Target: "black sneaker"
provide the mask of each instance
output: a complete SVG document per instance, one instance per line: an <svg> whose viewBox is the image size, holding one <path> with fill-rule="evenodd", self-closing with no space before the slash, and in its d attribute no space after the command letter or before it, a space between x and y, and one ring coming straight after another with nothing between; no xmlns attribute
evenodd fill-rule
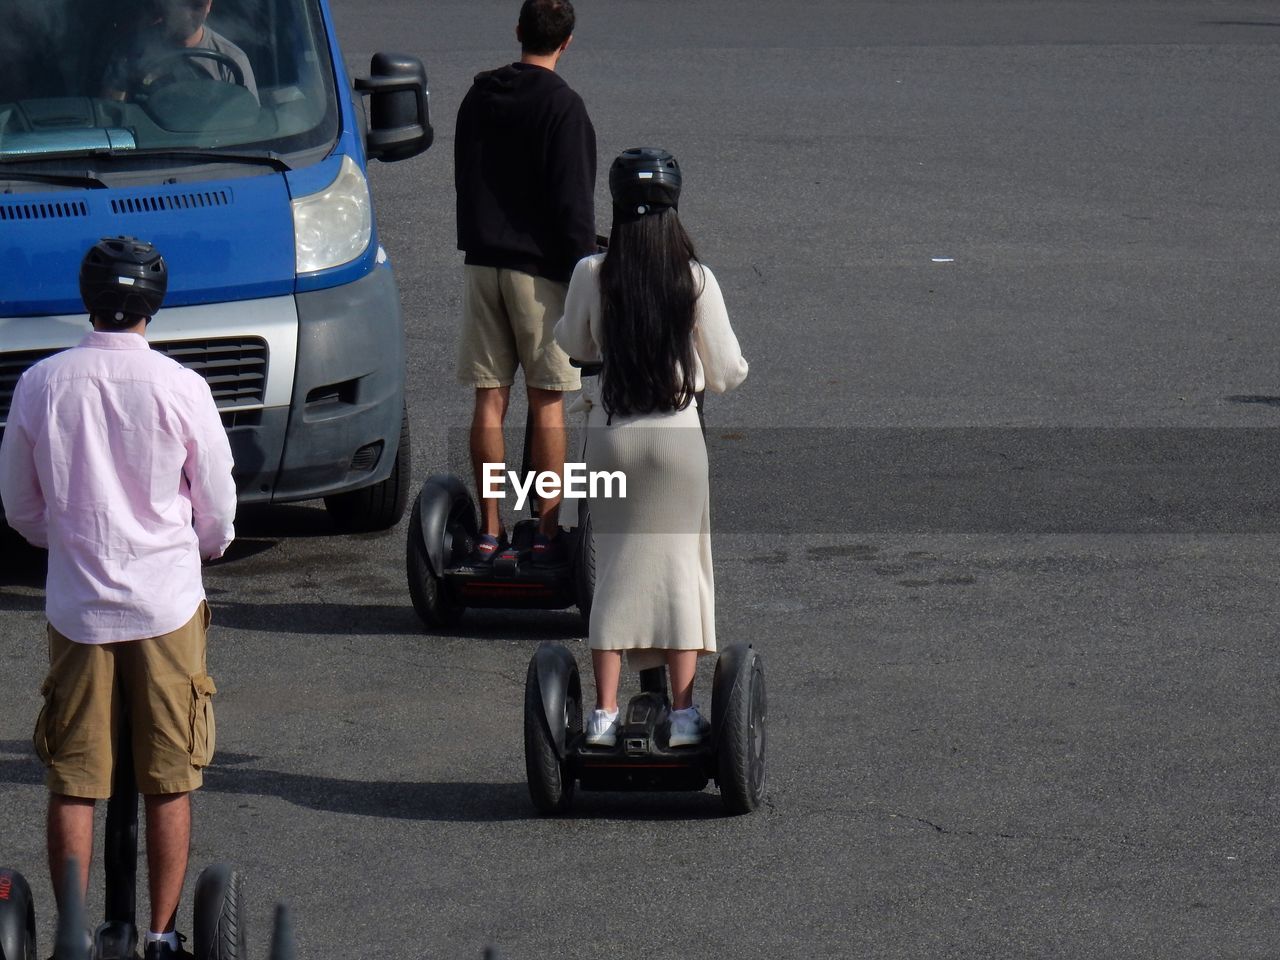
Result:
<svg viewBox="0 0 1280 960"><path fill-rule="evenodd" d="M482 534L477 537L472 551L469 558L469 564L476 566L489 565L498 554L508 546L507 534L503 531L497 536Z"/></svg>
<svg viewBox="0 0 1280 960"><path fill-rule="evenodd" d="M564 534L559 534L553 538L549 538L539 532L534 538L532 552L534 564L540 566L556 566L565 564L568 558Z"/></svg>
<svg viewBox="0 0 1280 960"><path fill-rule="evenodd" d="M187 938L181 934L177 934L179 944L177 948L172 947L162 940L149 943L145 946L144 960L186 960L186 958L192 958L192 954L185 950L184 945Z"/></svg>

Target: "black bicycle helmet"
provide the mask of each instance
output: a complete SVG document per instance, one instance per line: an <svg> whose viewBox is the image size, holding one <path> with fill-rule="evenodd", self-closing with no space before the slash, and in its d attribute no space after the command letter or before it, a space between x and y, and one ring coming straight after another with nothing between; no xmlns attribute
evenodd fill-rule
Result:
<svg viewBox="0 0 1280 960"><path fill-rule="evenodd" d="M672 154L660 148L632 148L625 151L614 160L609 173L609 184L616 215L640 216L666 208L678 208L682 179L679 164Z"/></svg>
<svg viewBox="0 0 1280 960"><path fill-rule="evenodd" d="M160 308L167 290L167 267L162 256L150 243L130 237L102 238L87 252L82 262L79 275L80 294L90 315L116 321L152 317Z"/></svg>

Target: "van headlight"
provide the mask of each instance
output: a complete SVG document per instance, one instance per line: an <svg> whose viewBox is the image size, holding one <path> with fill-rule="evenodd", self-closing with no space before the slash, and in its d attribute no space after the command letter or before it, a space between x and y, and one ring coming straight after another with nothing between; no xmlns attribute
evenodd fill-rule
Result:
<svg viewBox="0 0 1280 960"><path fill-rule="evenodd" d="M310 273L343 265L360 257L368 247L372 232L372 206L367 180L357 164L348 156L344 156L337 176L331 184L322 191L293 200L291 204L295 233L296 269L298 274Z"/></svg>

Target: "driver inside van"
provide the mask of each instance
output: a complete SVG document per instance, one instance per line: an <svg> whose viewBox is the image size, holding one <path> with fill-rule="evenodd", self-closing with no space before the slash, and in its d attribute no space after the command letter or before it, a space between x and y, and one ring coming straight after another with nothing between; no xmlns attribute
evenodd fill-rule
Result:
<svg viewBox="0 0 1280 960"><path fill-rule="evenodd" d="M155 0L150 18L117 52L107 69L103 81L103 96L108 99L125 100L169 82L209 78L243 86L257 99L258 93L255 78L247 56L242 49L206 24L213 0Z"/></svg>

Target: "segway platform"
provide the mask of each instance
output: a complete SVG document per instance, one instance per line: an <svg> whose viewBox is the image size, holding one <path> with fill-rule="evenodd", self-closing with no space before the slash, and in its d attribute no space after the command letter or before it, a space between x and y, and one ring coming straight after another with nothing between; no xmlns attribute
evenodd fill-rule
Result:
<svg viewBox="0 0 1280 960"><path fill-rule="evenodd" d="M522 520L514 528L509 546L498 553L488 563L472 564L465 558L459 564L444 571L443 577L446 586L462 605L476 607L505 607L543 609L560 609L572 606L578 602L578 593L573 578L574 564L571 558L578 549L580 528L560 535L566 538L566 560L554 565L534 564L532 548L537 526L534 520Z"/></svg>
<svg viewBox="0 0 1280 960"><path fill-rule="evenodd" d="M451 474L438 474L427 478L414 502L406 540L406 571L409 591L415 611L426 626L437 629L454 625L468 608L563 609L576 605L588 619L594 591L595 557L588 500L579 501L576 526L559 532L565 548L565 562L554 565L533 563L533 540L538 528L537 500L532 505L534 518L518 521L511 532L510 545L486 563L474 563L472 557L479 531L475 501L462 481ZM521 473L528 477L531 458L532 410L526 420ZM599 375L601 366L570 361L586 377Z"/></svg>
<svg viewBox="0 0 1280 960"><path fill-rule="evenodd" d="M588 617L594 588L594 557L589 508L583 501L576 527L560 533L565 549L565 562L553 565L533 562L533 541L538 525L536 519L522 519L513 528L509 546L485 563L474 563L471 558L479 534L475 503L462 481L451 475L441 474L430 477L424 484L413 507L406 541L406 573L413 607L425 625L435 628L453 626L468 608L562 609L576 606Z"/></svg>
<svg viewBox="0 0 1280 960"><path fill-rule="evenodd" d="M698 746L671 747L669 743L670 702L664 667L641 672L641 690L620 710L618 738L612 747L587 744L583 728L583 702L580 675L572 653L561 644L542 643L531 660L526 681L524 715L524 740L527 778L532 802L542 814L566 813L571 807L576 789L617 791L702 791L714 779L729 813L751 813L763 800L765 788L765 728L767 709L762 661L750 644L732 643L718 658L713 685L712 717Z"/></svg>

